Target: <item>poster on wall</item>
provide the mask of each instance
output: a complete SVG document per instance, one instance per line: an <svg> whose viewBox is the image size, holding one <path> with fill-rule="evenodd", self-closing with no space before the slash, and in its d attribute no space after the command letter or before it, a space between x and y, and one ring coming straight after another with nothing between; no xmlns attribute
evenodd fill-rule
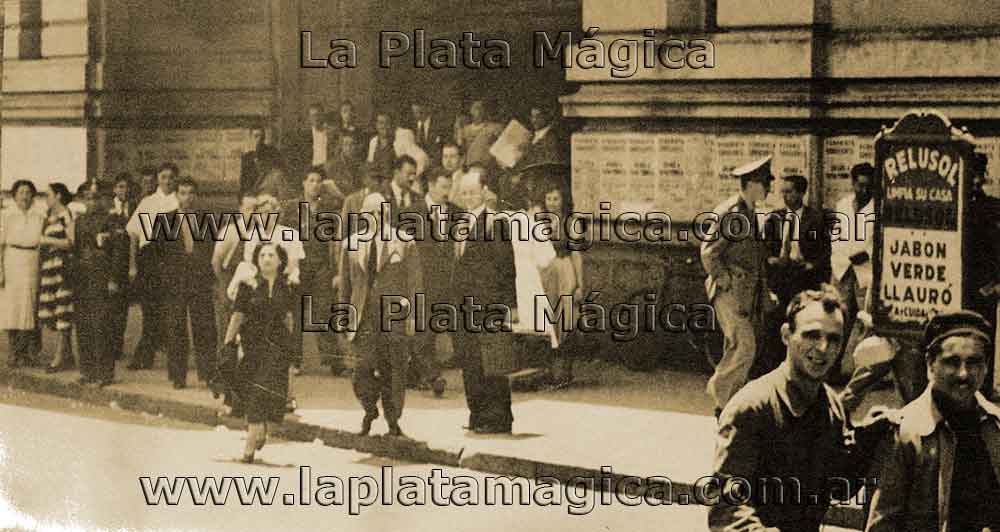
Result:
<svg viewBox="0 0 1000 532"><path fill-rule="evenodd" d="M245 129L172 129L157 130L120 128L107 130L104 162L105 174L112 175L122 172L138 173L139 168L148 165L155 166L168 160L177 165L182 176L190 176L208 188L226 188L238 186L241 154L248 150L250 142L249 131Z"/></svg>
<svg viewBox="0 0 1000 532"><path fill-rule="evenodd" d="M899 120L893 128L884 130L877 142L877 188L875 209L879 213L879 225L875 243L874 271L875 295L874 314L876 329L888 332L918 334L927 318L934 312L958 311L963 305L963 232L969 167L967 161L973 149L970 136L951 127L947 118L935 112L911 112Z"/></svg>
<svg viewBox="0 0 1000 532"><path fill-rule="evenodd" d="M768 155L774 155L773 169L776 177L793 174L809 175L811 160L808 137L804 135L730 135L684 134L664 132L583 132L572 135L573 196L575 209L582 212L598 212L601 202L610 202L612 215L630 211L639 213L660 212L668 214L674 222L687 223L700 213L710 211L724 199L740 191L739 180L732 177L732 169ZM781 207L781 198L775 186L774 191L758 209L762 212L770 212Z"/></svg>

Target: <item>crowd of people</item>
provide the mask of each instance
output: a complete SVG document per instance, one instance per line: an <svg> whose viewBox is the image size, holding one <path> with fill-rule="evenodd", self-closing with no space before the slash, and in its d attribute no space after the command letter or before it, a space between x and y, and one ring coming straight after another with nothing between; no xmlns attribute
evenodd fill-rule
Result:
<svg viewBox="0 0 1000 532"><path fill-rule="evenodd" d="M252 128L255 146L242 157L238 208L245 221L258 213L267 219L266 231L251 233L248 239L234 229L215 239L196 234L185 216L206 214L197 181L183 176L173 162L140 169L138 184L127 174L85 181L73 195L62 183L51 184L41 208L33 182L20 180L12 186L13 206L3 211L3 300L14 302L0 313L11 344L11 366L38 365L41 352L39 326L59 332L60 345L46 371L66 371L74 368L73 330L77 338L81 383L104 386L115 383L115 361L127 359L128 370L152 369L158 351L166 355L167 375L175 389L188 387L188 362L193 358L198 379L224 394L235 415L247 416L251 427L247 457L263 442L267 425L296 407L287 380L302 371L304 308L312 309L311 322L325 322L332 303L350 303L358 312L347 334L316 334L319 354L336 375L351 375L354 391L366 414L360 432L367 434L381 404L391 435L404 436L399 425L406 387L429 389L440 397L445 389L440 355L449 342L461 368L470 412L468 430L484 433L510 433L513 421L507 377L496 368L513 363L512 334L463 334L483 324L459 324L457 334L416 333L413 326L383 331L378 302L383 294L425 294L428 303L460 303L465 296L517 308L517 275L530 268L537 283L532 289L557 301L560 294L581 295L583 276L580 253L556 242L530 248L487 237L486 214L497 211L570 212L567 173L545 175L544 169L565 164L564 139L557 139L548 108L532 108L533 138L519 147L523 155L514 168L504 168L489 151L504 127L490 120L486 102L477 100L452 127L442 127L422 104L412 105L412 122L397 128L391 115L378 112L371 137L355 123L351 104L343 104L337 117L326 115L318 104L309 108L310 129L289 133L280 149L267 143L264 127ZM406 242L376 238L350 250L346 238L318 239L299 234L299 208L304 201L313 213L342 212L338 234L346 236L365 231L350 213L372 213L378 226L397 226L402 213L414 213L431 224L462 211L474 221L470 238L461 242L428 239ZM128 308L134 303L141 308L141 331L135 350L126 358L124 336ZM565 386L573 377L566 350L554 349L551 386ZM143 223L162 218L184 220L177 235L151 234ZM551 347L557 347L565 334L551 329ZM504 179L513 174L532 179Z"/></svg>

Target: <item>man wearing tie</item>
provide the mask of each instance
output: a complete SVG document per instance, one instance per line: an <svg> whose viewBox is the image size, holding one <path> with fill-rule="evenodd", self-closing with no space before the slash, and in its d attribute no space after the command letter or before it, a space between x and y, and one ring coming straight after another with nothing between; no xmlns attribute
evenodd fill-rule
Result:
<svg viewBox="0 0 1000 532"><path fill-rule="evenodd" d="M416 241L419 250L424 283L421 287L428 306L438 303L449 303L450 296L451 269L453 265L454 241L449 238L450 216L458 212L459 208L447 199L452 187L452 178L450 173L443 169L439 169L441 173L429 175L427 194L412 207L419 215L426 228L424 238ZM441 376L441 369L437 359L436 340L438 333L428 330L418 341L418 346L415 351L410 374L410 384L422 389L430 387L438 398L443 394L446 383Z"/></svg>
<svg viewBox="0 0 1000 532"><path fill-rule="evenodd" d="M707 295L714 308L725 338L723 355L707 385L707 391L715 401L717 417L730 399L747 381L757 350L758 342L763 334L763 318L773 303L766 285L765 271L768 247L761 237L757 224L755 206L766 198L773 179L770 156L732 170L733 176L740 179L741 189L739 193L725 200L715 208L713 226L705 234L715 239L705 239L701 247L701 260L709 276L706 282Z"/></svg>
<svg viewBox="0 0 1000 532"><path fill-rule="evenodd" d="M405 155L395 159L392 168L392 179L390 183L390 187L391 199L395 220L398 224L402 212L413 212L413 198L412 185L416 175L416 161L410 157Z"/></svg>
<svg viewBox="0 0 1000 532"><path fill-rule="evenodd" d="M411 109L413 116L413 128L415 136L415 142L424 152L434 158L431 164L437 164L436 159L440 153L442 143L445 139L440 130L439 124L434 121L426 105L422 103L418 102L411 105Z"/></svg>
<svg viewBox="0 0 1000 532"><path fill-rule="evenodd" d="M131 177L128 173L123 173L116 176L113 185L112 205L108 212L108 224L111 231L112 241L124 246L124 251L113 255L116 261L123 261L127 279L129 238L126 227L135 205L131 203L133 185ZM126 292L127 283L122 283L121 289L112 295L109 303L111 309L108 327L109 342L114 359L119 360L124 359L124 336L127 320L129 296Z"/></svg>
<svg viewBox="0 0 1000 532"><path fill-rule="evenodd" d="M382 205L387 200L382 194L374 193L366 197L361 210L372 215L375 227L360 227L359 232L372 237L366 242L361 242L355 251L348 249L349 240L342 244L347 251L339 282L340 300L348 299L356 312L345 336L360 360L353 376L353 390L365 412L359 434L368 435L373 421L379 416L378 403L380 399L391 437L405 437L398 424L404 405L407 367L415 328L412 313L408 309L422 283L419 259L415 242L400 241L393 228L387 241L380 236L382 224L394 225L394 214L381 215ZM387 331L382 325L387 317L382 314L399 310L409 315L404 320L390 321Z"/></svg>
<svg viewBox="0 0 1000 532"><path fill-rule="evenodd" d="M493 227L487 200L493 194L485 187L483 175L479 172L470 172L464 176L459 192L470 212L459 213L453 223L467 224L469 230L467 238L457 238L455 244L455 255L451 286L454 291L452 299L455 304L460 304L468 297L473 297L477 304L488 305L499 304L513 310L516 306L515 273L513 245L498 236L506 229L500 226ZM511 433L513 421L510 384L507 375L490 375L484 366L484 357L502 354L490 350L506 350L512 340L510 333L484 331L484 312L467 314L463 311L455 339L456 352L462 357L462 371L467 403L470 413L468 429L481 434ZM494 231L501 231L494 239Z"/></svg>
<svg viewBox="0 0 1000 532"><path fill-rule="evenodd" d="M780 338L780 327L785 321L784 311L795 295L804 290L817 289L830 277L830 239L825 227L823 212L803 203L809 181L802 175L789 175L781 179L780 188L785 207L772 213L767 222L765 233L770 249L768 261L768 285L778 298L777 310L769 318L769 333L765 335L751 374L751 379L768 373L779 365L785 358L784 345Z"/></svg>
<svg viewBox="0 0 1000 532"><path fill-rule="evenodd" d="M178 209L169 215L180 227L180 240L165 242L163 259L164 279L167 283L164 295L166 302L164 315L168 350L168 375L176 390L185 388L188 368L188 348L190 344L188 333L188 318L190 317L192 336L199 380L206 382L212 377L216 363L215 358L217 337L211 283L214 277L211 267L212 243L203 237L195 238L191 225L196 214L194 209L198 186L190 177L179 180L177 193Z"/></svg>
<svg viewBox="0 0 1000 532"><path fill-rule="evenodd" d="M366 161L380 171L387 173L391 170L396 154L394 145L396 134L396 129L393 125L392 118L386 113L379 113L376 117L376 135L369 140Z"/></svg>

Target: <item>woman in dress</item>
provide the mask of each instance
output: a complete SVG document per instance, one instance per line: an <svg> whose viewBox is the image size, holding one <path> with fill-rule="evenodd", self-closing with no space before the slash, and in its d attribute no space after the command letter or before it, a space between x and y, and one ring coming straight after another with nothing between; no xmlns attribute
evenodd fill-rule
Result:
<svg viewBox="0 0 1000 532"><path fill-rule="evenodd" d="M19 179L13 185L11 192L15 205L0 213L0 281L0 301L4 302L0 307L0 328L7 330L10 349L8 362L11 367L34 364L33 358L40 349L40 334L36 324L36 307L39 279L39 245L46 216L31 208L37 192L33 182Z"/></svg>
<svg viewBox="0 0 1000 532"><path fill-rule="evenodd" d="M584 294L581 251L571 250L567 236L563 233L567 218L572 212L563 186L551 185L542 188L544 195L541 202L546 212L557 214L561 223L554 228L556 232L551 237L557 256L541 273L544 290L553 308L558 304L560 296L571 295L576 304L582 302ZM556 328L559 345L556 351L551 372L554 386L562 387L572 382L572 352L574 348L571 344L567 344L567 335L560 328Z"/></svg>
<svg viewBox="0 0 1000 532"><path fill-rule="evenodd" d="M284 417L289 383L289 368L293 346L293 312L296 302L295 293L283 272L288 260L285 250L274 243L263 243L254 250L253 263L257 270L256 275L240 282L226 336L226 345L239 345L242 351L235 392L238 398L234 410L240 407L247 417L248 431L243 458L243 462L252 463L255 451L262 448L266 440L268 422L280 423Z"/></svg>
<svg viewBox="0 0 1000 532"><path fill-rule="evenodd" d="M41 249L40 254L41 262L38 316L40 323L60 334L60 344L56 355L46 371L51 373L69 369L75 366L72 350L72 320L74 311L72 286L69 280L71 251L74 245L75 228L72 214L67 207L72 197L66 186L61 183L52 183L47 197L48 213L40 242Z"/></svg>

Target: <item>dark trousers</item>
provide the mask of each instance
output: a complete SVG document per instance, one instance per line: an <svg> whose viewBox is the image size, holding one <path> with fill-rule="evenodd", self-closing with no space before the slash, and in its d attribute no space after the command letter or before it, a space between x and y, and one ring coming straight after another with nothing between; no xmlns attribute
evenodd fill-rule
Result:
<svg viewBox="0 0 1000 532"><path fill-rule="evenodd" d="M417 335L409 370L408 382L411 386L430 383L441 376L442 371L437 354L437 333L427 331Z"/></svg>
<svg viewBox="0 0 1000 532"><path fill-rule="evenodd" d="M189 347L193 344L199 380L207 381L214 375L216 364L217 335L212 291L209 285L194 290L184 291L169 299L164 317L166 329L168 330L168 376L172 382L186 382ZM189 318L191 326L191 337L189 342L188 327Z"/></svg>
<svg viewBox="0 0 1000 532"><path fill-rule="evenodd" d="M510 385L507 375L489 376L484 372L482 360L482 351L484 347L481 336L486 333L465 332L460 329L456 336L456 348L462 361L462 372L467 403L470 412L469 425L470 429L481 428L507 430L512 426L513 420ZM505 332L491 335L498 341L512 341Z"/></svg>
<svg viewBox="0 0 1000 532"><path fill-rule="evenodd" d="M301 296L312 296L312 305L313 317L314 321L329 320L332 301L332 276L329 270L309 264L304 262L300 264ZM311 334L316 335L319 353L321 357L330 362L335 370L343 369L342 357L338 356L338 349L335 336L333 332ZM296 302L294 316L296 325L293 331L293 340L298 348L292 353L291 364L301 367L303 360L302 302L301 297Z"/></svg>
<svg viewBox="0 0 1000 532"><path fill-rule="evenodd" d="M78 310L76 323L79 352L80 372L82 377L92 380L111 380L114 375L115 353L115 344L112 343L111 332L112 327L111 298L98 295L82 295L77 302Z"/></svg>
<svg viewBox="0 0 1000 532"><path fill-rule="evenodd" d="M153 366L156 351L165 345L164 309L164 302L160 300L157 294L145 290L139 296L140 307L142 315L142 326L140 339L133 356L134 363L140 366L148 368Z"/></svg>
<svg viewBox="0 0 1000 532"><path fill-rule="evenodd" d="M108 321L107 332L109 349L114 360L120 360L124 358L124 345L125 333L129 308L128 298L123 292L109 296L108 302L108 312L106 318Z"/></svg>
<svg viewBox="0 0 1000 532"><path fill-rule="evenodd" d="M13 329L7 330L10 353L12 360L23 361L30 360L41 351L41 332L39 328L25 330Z"/></svg>
<svg viewBox="0 0 1000 532"><path fill-rule="evenodd" d="M404 405L407 365L410 354L411 339L402 334L378 331L367 332L359 330L353 344L360 358L352 379L353 389L367 416L373 417L378 414L377 401L381 400L386 420L393 424L401 417Z"/></svg>

